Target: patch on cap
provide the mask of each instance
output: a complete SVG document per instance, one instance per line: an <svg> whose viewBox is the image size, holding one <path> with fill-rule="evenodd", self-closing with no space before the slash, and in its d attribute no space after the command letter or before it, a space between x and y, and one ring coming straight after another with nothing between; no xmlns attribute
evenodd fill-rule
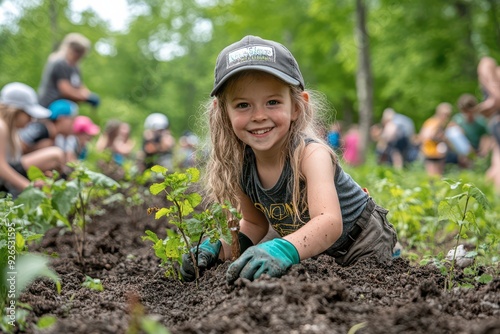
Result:
<svg viewBox="0 0 500 334"><path fill-rule="evenodd" d="M256 61L265 62L276 62L275 57L275 52L273 47L265 46L251 46L242 48L229 53L227 57L227 68L228 68L248 62Z"/></svg>

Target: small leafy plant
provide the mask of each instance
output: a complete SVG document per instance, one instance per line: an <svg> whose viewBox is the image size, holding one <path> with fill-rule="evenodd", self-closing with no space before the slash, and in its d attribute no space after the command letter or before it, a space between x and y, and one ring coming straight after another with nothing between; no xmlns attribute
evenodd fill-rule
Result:
<svg viewBox="0 0 500 334"><path fill-rule="evenodd" d="M30 308L29 305L19 302L18 298L21 292L34 280L39 277L45 277L50 279L56 284L57 292L60 293L61 287L59 278L55 272L48 267L48 260L45 256L32 254L28 252L28 242L39 238L44 235L32 233L23 222L15 213L23 205L15 205L11 197L0 199L0 315L0 332L12 333L16 328L23 331Z"/></svg>
<svg viewBox="0 0 500 334"><path fill-rule="evenodd" d="M19 202L24 204L29 208L40 208L36 212L45 219L51 221L53 225L61 224L74 233L75 247L77 251L78 260L85 270L84 255L84 248L86 240L86 226L88 215L88 210L91 197L94 190L104 190L109 191L121 187L116 181L102 174L90 170L83 165L74 163L70 165L73 169L67 180L60 178L56 173L53 178L49 178L42 173L38 168L32 167L28 170L28 175L31 180L41 180L45 183L41 190L36 188L31 188L24 192L19 197Z"/></svg>
<svg viewBox="0 0 500 334"><path fill-rule="evenodd" d="M91 276L86 275L85 277L85 281L82 284L82 286L87 288L93 290L101 292L104 291L104 288L100 279L89 277Z"/></svg>
<svg viewBox="0 0 500 334"><path fill-rule="evenodd" d="M479 234L481 231L476 218L491 206L483 192L471 183L463 183L460 181L455 181L448 179L443 180L447 183L452 191L461 190L458 194L447 197L438 204L439 220L448 220L455 223L458 231L455 237L455 244L451 254L451 261L441 256L437 258L426 258L420 264L425 264L431 261L436 265L447 278L445 281L445 289L451 289L454 285L454 273L457 262L457 253L460 241L469 239L468 232L474 232ZM467 253L462 257L472 259L479 254L480 249L479 244L474 251ZM477 282L487 282L489 275L485 275L477 278ZM476 268L470 268L465 272L470 275L478 272Z"/></svg>
<svg viewBox="0 0 500 334"><path fill-rule="evenodd" d="M196 283L200 276L197 264L197 258L198 248L193 246L207 236L212 241L222 238L230 244L231 236L227 224L227 215L238 216L237 212L229 204L223 205L216 203L206 210L196 213L195 210L202 201L202 197L199 193L192 191L193 185L199 181L200 171L195 168L189 168L182 172L168 173L167 168L157 165L150 168L154 172L163 175L164 181L151 185L150 190L153 195L164 194L167 201L172 206L160 208L156 207L147 209L149 214L155 212L155 220L165 217L174 228L166 231L167 235L165 239L161 239L153 232L148 229L142 239L152 241L155 255L162 260L161 265L167 268L164 275L181 278L178 267L181 263L183 254L189 254L194 264Z"/></svg>

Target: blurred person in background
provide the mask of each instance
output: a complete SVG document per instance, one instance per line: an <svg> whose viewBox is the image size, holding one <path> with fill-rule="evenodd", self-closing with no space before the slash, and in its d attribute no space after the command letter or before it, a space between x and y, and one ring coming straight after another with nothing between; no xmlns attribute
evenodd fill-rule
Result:
<svg viewBox="0 0 500 334"><path fill-rule="evenodd" d="M453 116L446 130L447 139L453 152L457 157L457 161L461 167L470 168L472 164L472 158L476 156L482 156L487 155L489 139L487 124L487 120L481 115L475 113L473 109L477 106L478 102L475 96L471 94L462 94L457 101L457 106L460 112Z"/></svg>
<svg viewBox="0 0 500 334"><path fill-rule="evenodd" d="M24 128L19 131L19 134L23 150L23 153L29 153L37 150L43 148L56 145L55 143L56 137L61 136L66 137L72 135L73 131L73 123L75 118L78 113L78 105L74 102L67 100L58 100L50 104L49 109L51 113L48 119L31 122Z"/></svg>
<svg viewBox="0 0 500 334"><path fill-rule="evenodd" d="M382 124L382 128L378 140L385 145L379 144L379 148L382 150L381 154L386 157L387 162L389 162L397 169L402 169L406 163L414 161L418 155L413 140L415 133L415 126L413 120L407 116L397 113L393 108L386 108L383 113L381 124Z"/></svg>
<svg viewBox="0 0 500 334"><path fill-rule="evenodd" d="M49 117L51 112L38 104L36 93L34 89L22 83L14 82L3 87L0 93L0 191L9 192L15 197L31 184L27 176L27 171L30 166L35 166L43 171L62 170L65 161L63 152L60 148L54 147L49 147L27 154L23 155L20 140L17 131L25 126L30 122L32 118L41 119Z"/></svg>
<svg viewBox="0 0 500 334"><path fill-rule="evenodd" d="M327 142L332 149L336 151L338 151L342 146L342 125L340 121L336 121L331 124L330 128L327 133L326 138Z"/></svg>
<svg viewBox="0 0 500 334"><path fill-rule="evenodd" d="M99 96L88 89L84 83L79 64L86 54L90 51L91 43L88 38L78 33L69 33L64 38L57 51L53 52L49 57L43 71L41 81L38 92L39 94L39 101L42 106L47 107L53 102L59 99L67 99L76 102L86 102L96 108L100 102Z"/></svg>
<svg viewBox="0 0 500 334"><path fill-rule="evenodd" d="M488 125L490 133L493 138L491 164L487 172L487 178L493 182L496 192L500 194L500 67L497 63L496 60L490 57L482 57L477 67L478 79L484 93L485 99L475 107L475 111L483 115L488 118Z"/></svg>
<svg viewBox="0 0 500 334"><path fill-rule="evenodd" d="M352 124L344 136L343 145L343 158L346 163L351 166L357 166L361 163L361 159L359 153L359 147L360 137L359 128L357 124Z"/></svg>
<svg viewBox="0 0 500 334"><path fill-rule="evenodd" d="M104 131L98 139L96 145L96 149L101 152L108 151L112 154L112 158L115 163L121 166L124 164L126 158L130 156L135 146L135 141L130 136L130 124L115 119L111 119L106 123Z"/></svg>
<svg viewBox="0 0 500 334"><path fill-rule="evenodd" d="M179 158L179 168L184 169L196 166L197 162L196 156L197 148L199 142L199 138L195 134L190 131L185 131L179 139L179 147L177 151L175 156Z"/></svg>
<svg viewBox="0 0 500 334"><path fill-rule="evenodd" d="M73 134L65 138L59 135L56 139L56 145L62 148L66 155L66 161L69 162L81 160L85 160L88 153L88 144L94 137L100 133L100 127L95 124L89 117L80 115L75 118L73 125Z"/></svg>
<svg viewBox="0 0 500 334"><path fill-rule="evenodd" d="M161 165L172 171L173 167L173 155L176 142L169 129L169 121L166 115L159 113L151 113L145 120L144 125L142 149L144 156L144 167L147 169L155 165Z"/></svg>
<svg viewBox="0 0 500 334"><path fill-rule="evenodd" d="M435 114L424 122L419 133L419 138L421 145L421 151L424 158L424 164L426 171L429 176L442 176L444 172L446 157L448 148L445 137L445 131L451 116L453 109L451 103L443 102L436 107Z"/></svg>

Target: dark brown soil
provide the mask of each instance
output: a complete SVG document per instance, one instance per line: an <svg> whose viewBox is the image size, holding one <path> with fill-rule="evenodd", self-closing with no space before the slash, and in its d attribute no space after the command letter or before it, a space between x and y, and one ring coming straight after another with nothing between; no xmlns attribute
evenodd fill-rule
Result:
<svg viewBox="0 0 500 334"><path fill-rule="evenodd" d="M227 287L225 280L226 263L204 274L197 289L195 283L185 283L165 278L149 242L141 241L146 228L164 234L165 224L146 214L146 206L126 209L107 207L105 216L95 216L88 226L88 241L86 245L86 275L103 280L104 292L99 292L80 286L86 277L77 261L71 233L57 229L49 230L41 244L30 249L49 254L58 254L51 264L62 280L62 292L58 295L52 282L45 280L36 280L21 297L21 301L30 304L33 310L29 316L27 333L125 333L137 317L131 317L131 302L135 311L140 313L142 304L144 314L156 319L173 333L360 333L464 333L487 334L500 333L500 278L495 278L493 282L470 289L457 289L444 292L444 278L436 268L411 266L405 259L397 259L389 266L381 266L370 260L364 260L349 268L340 267L328 256L307 260L293 267L287 275L279 279L264 277L254 282L238 280L236 286ZM58 319L56 324L43 331L36 330L34 325L42 315L55 315Z"/></svg>

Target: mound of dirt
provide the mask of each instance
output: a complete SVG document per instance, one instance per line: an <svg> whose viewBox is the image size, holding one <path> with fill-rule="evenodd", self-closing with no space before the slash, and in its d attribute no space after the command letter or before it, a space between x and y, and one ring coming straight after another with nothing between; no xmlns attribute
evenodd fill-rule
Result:
<svg viewBox="0 0 500 334"><path fill-rule="evenodd" d="M185 283L165 278L149 242L141 241L145 230L150 229L163 236L167 224L147 215L147 206L134 208L108 207L106 215L94 217L89 225L85 256L85 269L77 260L72 233L57 229L50 230L39 245L30 248L35 251L57 255L50 264L62 279L62 293L57 295L53 282L41 279L36 281L22 294L20 301L30 304L33 310L28 319L26 333L68 333L77 334L106 333L125 333L138 319L131 314L146 314L169 329L171 333L284 333L384 333L464 333L485 334L500 333L500 277L485 285L478 284L472 289L460 288L444 291L444 277L434 267L414 267L403 259L396 259L390 266L382 266L368 259L348 268L339 267L328 255L309 259L294 267L282 278L263 277L253 282L239 279L234 286L226 286L225 275L229 262L204 273L197 288L195 283ZM105 291L100 292L81 287L86 275L101 279ZM42 331L36 329L35 324L43 315L54 315L58 319L55 325Z"/></svg>

